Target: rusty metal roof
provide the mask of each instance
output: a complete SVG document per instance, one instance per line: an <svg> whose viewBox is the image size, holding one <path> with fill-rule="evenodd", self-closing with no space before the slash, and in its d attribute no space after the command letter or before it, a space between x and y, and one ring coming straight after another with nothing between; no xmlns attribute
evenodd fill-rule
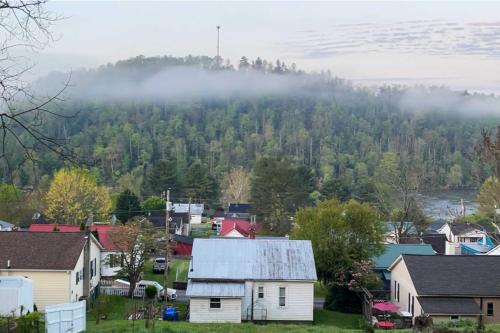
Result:
<svg viewBox="0 0 500 333"><path fill-rule="evenodd" d="M193 282L190 281L187 288L186 295L192 297L244 297L244 283L226 283Z"/></svg>
<svg viewBox="0 0 500 333"><path fill-rule="evenodd" d="M188 275L188 279L209 280L299 280L313 281L317 280L314 258L310 240L266 239L215 239L195 239L193 246L191 268Z"/></svg>

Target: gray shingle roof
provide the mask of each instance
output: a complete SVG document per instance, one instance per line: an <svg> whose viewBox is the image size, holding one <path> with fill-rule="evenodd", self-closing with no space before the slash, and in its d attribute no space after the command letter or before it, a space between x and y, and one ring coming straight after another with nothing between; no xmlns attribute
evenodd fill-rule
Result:
<svg viewBox="0 0 500 333"><path fill-rule="evenodd" d="M193 282L189 282L186 293L187 296L194 297L244 297L244 283L223 283Z"/></svg>
<svg viewBox="0 0 500 333"><path fill-rule="evenodd" d="M439 256L403 255L403 259L407 267L415 287L419 296L500 296L500 256L460 256L456 255L450 256Z"/></svg>
<svg viewBox="0 0 500 333"><path fill-rule="evenodd" d="M313 281L317 280L315 265L311 242L306 240L260 239L195 239L192 254L192 269L187 276L191 279L216 280L302 280Z"/></svg>
<svg viewBox="0 0 500 333"><path fill-rule="evenodd" d="M434 315L477 315L482 314L478 304L474 300L473 298L441 298L419 297L418 300L425 314Z"/></svg>

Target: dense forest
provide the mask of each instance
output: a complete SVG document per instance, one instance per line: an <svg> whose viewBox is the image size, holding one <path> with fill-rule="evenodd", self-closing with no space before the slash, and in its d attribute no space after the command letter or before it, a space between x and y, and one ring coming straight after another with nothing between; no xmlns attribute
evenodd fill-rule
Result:
<svg viewBox="0 0 500 333"><path fill-rule="evenodd" d="M403 157L417 169L422 180L420 186L427 189L471 187L478 188L490 173L489 167L476 158L474 148L480 137L482 128L491 129L500 123L500 117L488 111L498 103L497 97L465 92L453 92L441 87L399 87L359 88L328 73L306 73L280 62L272 63L258 59L251 61L244 56L237 66L205 57L172 58L168 57L145 58L141 56L94 69L71 73L70 85L65 89L65 98L53 106L64 118L56 116L40 122L41 130L48 135L66 140L75 155L75 161L62 160L55 153L41 149L33 153L38 163L25 163L14 172L14 180L19 186L36 185L47 180L60 167L73 163L95 169L100 183L118 189L129 188L142 196L157 195L146 184L147 175L156 163L162 160L175 162L177 177L183 179L190 165L199 161L218 182L234 165L251 169L259 158L265 156L280 156L311 170L317 189L328 179L339 179L349 185L373 176L384 152L394 152ZM36 82L38 89L49 94L69 77L69 73L54 73ZM24 153L13 142L9 147L10 164L18 166L24 159ZM1 169L3 180L7 182L7 168L4 162Z"/></svg>

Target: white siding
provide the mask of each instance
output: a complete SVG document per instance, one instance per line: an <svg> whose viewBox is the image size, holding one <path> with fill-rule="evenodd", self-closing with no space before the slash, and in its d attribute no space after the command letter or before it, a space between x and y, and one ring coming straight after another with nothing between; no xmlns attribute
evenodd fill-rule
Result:
<svg viewBox="0 0 500 333"><path fill-rule="evenodd" d="M312 282L267 281L263 282L257 281L252 282L247 282L245 286L245 297L243 301L242 318L246 320L251 320L251 318L247 318L247 310L251 302L253 290L254 309L267 309L267 320L278 321L313 321L314 299L314 283ZM286 291L286 305L283 307L279 306L279 287L284 287ZM264 287L264 298L258 299L258 286ZM260 319L261 310L254 310L254 319Z"/></svg>
<svg viewBox="0 0 500 333"><path fill-rule="evenodd" d="M84 264L84 251L82 251L75 267L71 272L70 287L70 297L68 301L71 302L77 302L79 297L83 296L83 286L84 284L83 277L80 272L83 272ZM78 284L76 282L76 277L78 271L80 275L80 278Z"/></svg>
<svg viewBox="0 0 500 333"><path fill-rule="evenodd" d="M393 268L391 271L391 302L396 305L399 306L401 311L407 311L411 312L411 304L409 305L409 299L411 303L413 297L414 307L413 318L422 314L422 310L417 298L418 295L412 281L404 260L400 260ZM397 298L397 288L399 288L399 301Z"/></svg>
<svg viewBox="0 0 500 333"><path fill-rule="evenodd" d="M239 323L241 322L241 299L238 298L234 299L221 299L221 308L217 309L210 309L210 298L190 298L190 322L199 323L222 323L226 322Z"/></svg>
<svg viewBox="0 0 500 333"><path fill-rule="evenodd" d="M237 237L241 238L244 237L242 234L237 231L237 230L234 229L232 230L223 237Z"/></svg>
<svg viewBox="0 0 500 333"><path fill-rule="evenodd" d="M191 214L190 219L190 223L193 224L201 224L202 222L202 215L196 214Z"/></svg>
<svg viewBox="0 0 500 333"><path fill-rule="evenodd" d="M97 286L98 285L101 278L101 247L92 239L90 253L90 262L92 263L93 260L95 260L95 273L94 277L91 278L89 291L90 290L91 290ZM88 272L90 275L91 270L89 265L89 272Z"/></svg>
<svg viewBox="0 0 500 333"><path fill-rule="evenodd" d="M101 269L101 276L106 277L112 277L116 275L120 270L121 268L120 266L114 267L110 267L109 263L110 261L110 255L122 255L118 252L103 252L105 251L101 252L101 261L100 265Z"/></svg>

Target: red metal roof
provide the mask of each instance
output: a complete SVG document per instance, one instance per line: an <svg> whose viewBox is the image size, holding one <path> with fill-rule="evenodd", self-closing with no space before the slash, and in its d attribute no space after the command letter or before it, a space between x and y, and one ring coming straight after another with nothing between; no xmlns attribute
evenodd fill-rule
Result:
<svg viewBox="0 0 500 333"><path fill-rule="evenodd" d="M250 233L250 230L252 226L250 222L246 220L238 219L227 219L227 218L222 221L222 225L221 229L220 236L225 236L231 232L232 230L236 230L237 231L244 237L249 237ZM258 230L258 225L257 228Z"/></svg>
<svg viewBox="0 0 500 333"><path fill-rule="evenodd" d="M91 225L88 229L92 232L96 232L98 236L98 240L104 249L108 251L120 251L114 244L110 236L110 232L114 226L110 225ZM45 224L31 224L28 231L35 232L47 232L54 231L56 226L59 232L80 232L81 230L79 225L67 225Z"/></svg>

